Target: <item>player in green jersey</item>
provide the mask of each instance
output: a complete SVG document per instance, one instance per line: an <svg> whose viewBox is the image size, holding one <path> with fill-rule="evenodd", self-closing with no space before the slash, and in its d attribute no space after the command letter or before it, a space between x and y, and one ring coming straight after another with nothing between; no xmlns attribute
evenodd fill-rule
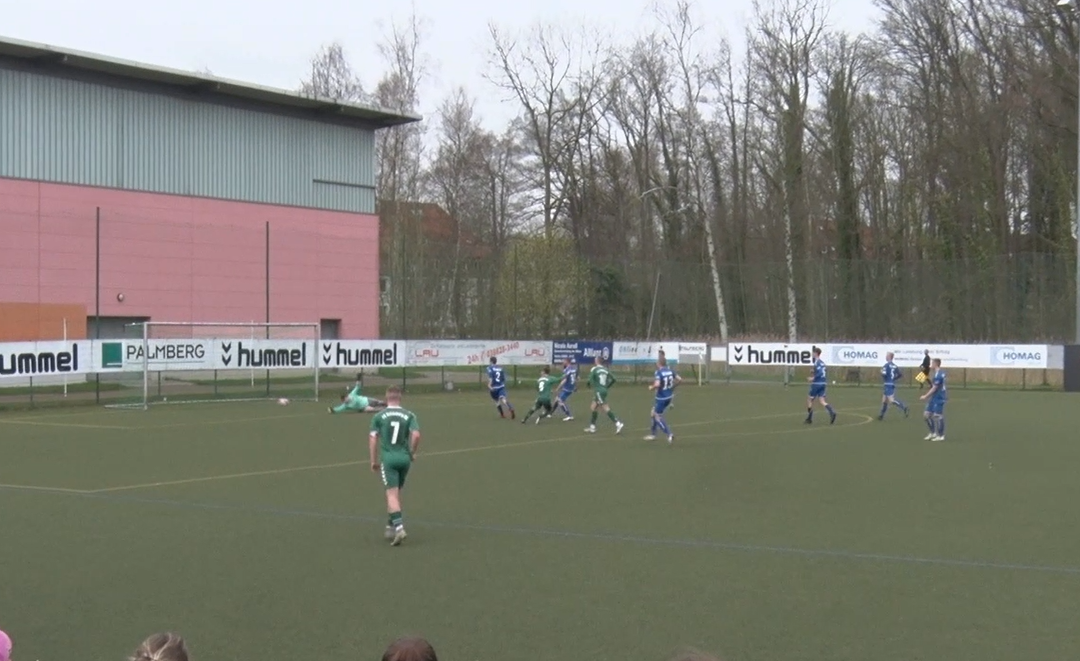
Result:
<svg viewBox="0 0 1080 661"><path fill-rule="evenodd" d="M369 446L370 463L372 471L380 474L385 488L388 516L388 522L385 535L395 547L407 538L402 517L401 493L412 462L415 458L421 435L418 421L415 414L401 406L401 389L392 385L386 392L387 407L374 416L370 425Z"/></svg>
<svg viewBox="0 0 1080 661"><path fill-rule="evenodd" d="M356 383L351 390L342 397L340 405L329 407L328 412L332 414L343 413L348 411L365 412L375 412L381 410L386 407L386 403L380 400L368 398L360 394L361 388L362 375L358 374Z"/></svg>
<svg viewBox="0 0 1080 661"><path fill-rule="evenodd" d="M595 365L590 371L587 386L593 390L594 394L591 406L591 423L585 430L586 433L595 433L598 416L601 409L606 413L608 418L615 424L616 434L620 433L624 427L624 423L618 419L607 403L609 389L616 381L615 377L605 366L602 358L598 355L595 360Z"/></svg>
<svg viewBox="0 0 1080 661"><path fill-rule="evenodd" d="M537 425L544 418L550 417L554 410L554 405L552 395L554 390L562 386L566 376L551 376L550 371L550 367L544 366L537 382L538 394L533 406L523 418L522 424L525 424L531 416L539 410L543 409L543 414L538 415L535 421Z"/></svg>

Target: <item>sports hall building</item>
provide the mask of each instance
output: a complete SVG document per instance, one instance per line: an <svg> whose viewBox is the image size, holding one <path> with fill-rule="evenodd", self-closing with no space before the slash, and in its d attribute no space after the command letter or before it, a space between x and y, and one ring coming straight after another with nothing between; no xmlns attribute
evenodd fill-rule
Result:
<svg viewBox="0 0 1080 661"><path fill-rule="evenodd" d="M379 332L379 236L375 189L375 133L381 129L420 120L379 108L315 99L284 91L30 43L0 38L0 341L122 336L125 324L146 320L182 322L321 322L324 337L376 338Z"/></svg>

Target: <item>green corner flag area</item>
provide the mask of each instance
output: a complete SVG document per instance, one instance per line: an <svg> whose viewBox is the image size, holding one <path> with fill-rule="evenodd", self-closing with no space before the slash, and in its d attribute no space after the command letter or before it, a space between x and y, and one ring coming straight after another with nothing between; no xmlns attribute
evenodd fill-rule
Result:
<svg viewBox="0 0 1080 661"><path fill-rule="evenodd" d="M159 407L140 412L84 407L0 413L0 596L7 630L19 631L17 659L118 658L148 631L181 630L199 659L372 658L393 636L422 633L445 659L538 661L659 659L688 646L729 659L825 659L858 661L1080 659L1080 529L1076 525L1079 413L1067 393L953 390L947 443L927 442L916 388L898 388L912 415L893 409L879 422L880 389L842 388L829 393L836 424L823 415L804 425L805 388L738 384L683 387L666 415L676 441L645 441L653 398L643 382L616 384L608 401L627 426L620 435L604 416L587 435L589 391L577 393L573 420L518 424L534 392L509 388L519 419L500 418L485 391L404 395L403 404L416 414L425 435L402 493L410 539L397 549L386 543L383 485L368 463L369 414L327 415L326 403L231 402Z"/></svg>

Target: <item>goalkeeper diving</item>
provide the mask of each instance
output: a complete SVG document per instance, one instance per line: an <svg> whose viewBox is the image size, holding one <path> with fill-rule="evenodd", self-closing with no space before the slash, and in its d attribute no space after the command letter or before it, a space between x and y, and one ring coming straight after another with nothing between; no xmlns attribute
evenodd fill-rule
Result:
<svg viewBox="0 0 1080 661"><path fill-rule="evenodd" d="M379 400L366 397L361 394L361 387L362 375L358 374L356 383L347 393L342 396L341 403L337 406L328 407L328 412L332 414L351 412L356 412L360 413L381 411L387 407L386 402Z"/></svg>

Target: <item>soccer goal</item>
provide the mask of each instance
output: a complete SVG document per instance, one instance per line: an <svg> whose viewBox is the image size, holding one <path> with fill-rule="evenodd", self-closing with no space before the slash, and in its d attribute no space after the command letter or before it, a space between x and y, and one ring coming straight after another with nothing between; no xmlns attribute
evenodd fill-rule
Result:
<svg viewBox="0 0 1080 661"><path fill-rule="evenodd" d="M128 326L125 340L99 340L101 381L113 383L118 395L106 407L147 410L151 405L166 404L281 399L317 401L319 385L318 350L321 326L317 323L195 323L149 321Z"/></svg>

